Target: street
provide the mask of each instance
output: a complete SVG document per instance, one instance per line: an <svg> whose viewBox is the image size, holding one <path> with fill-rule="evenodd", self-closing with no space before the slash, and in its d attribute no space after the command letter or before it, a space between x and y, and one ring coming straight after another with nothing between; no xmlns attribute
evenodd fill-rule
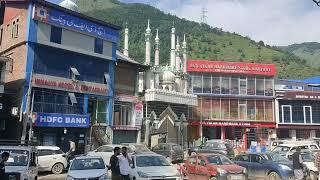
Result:
<svg viewBox="0 0 320 180"><path fill-rule="evenodd" d="M39 174L38 180L65 180L67 176L67 174L65 173L63 174L57 174L59 175L55 174Z"/></svg>

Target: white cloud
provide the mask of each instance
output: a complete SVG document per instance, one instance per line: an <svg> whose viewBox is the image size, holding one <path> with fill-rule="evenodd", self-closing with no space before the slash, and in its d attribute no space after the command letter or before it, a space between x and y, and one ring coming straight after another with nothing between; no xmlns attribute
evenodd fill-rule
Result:
<svg viewBox="0 0 320 180"><path fill-rule="evenodd" d="M250 37L257 41L262 40L268 44L273 45L285 45L304 42L315 41L320 42L320 23L317 18L320 18L320 8L316 6L311 0L160 0L157 2L151 4L166 12L195 21L200 21L200 18L202 7L206 7L207 11L207 22L212 26L222 28L227 31L239 33L239 34Z"/></svg>

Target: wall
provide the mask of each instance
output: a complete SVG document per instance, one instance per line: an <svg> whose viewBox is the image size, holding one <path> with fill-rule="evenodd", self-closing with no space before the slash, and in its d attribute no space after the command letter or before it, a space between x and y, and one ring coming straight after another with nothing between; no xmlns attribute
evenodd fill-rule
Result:
<svg viewBox="0 0 320 180"><path fill-rule="evenodd" d="M115 89L116 93L118 93L130 95L134 95L135 94L135 90L136 84L135 86L137 74L136 67L131 65L126 65L120 62L116 68L115 71Z"/></svg>

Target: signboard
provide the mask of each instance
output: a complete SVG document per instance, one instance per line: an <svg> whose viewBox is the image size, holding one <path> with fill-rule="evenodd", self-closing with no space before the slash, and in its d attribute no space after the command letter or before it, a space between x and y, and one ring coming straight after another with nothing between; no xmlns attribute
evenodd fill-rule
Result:
<svg viewBox="0 0 320 180"><path fill-rule="evenodd" d="M49 113L34 113L35 120L34 125L34 126L43 127L72 127L85 128L89 127L90 121L90 116L88 115L79 115L69 114Z"/></svg>
<svg viewBox="0 0 320 180"><path fill-rule="evenodd" d="M113 126L113 130L139 130L140 128L139 127L127 126Z"/></svg>
<svg viewBox="0 0 320 180"><path fill-rule="evenodd" d="M54 25L73 30L94 36L106 40L117 43L118 41L119 35L118 31L109 27L103 26L88 20L74 16L58 10L46 7L40 6L42 5L35 4L33 10L33 19L49 24Z"/></svg>
<svg viewBox="0 0 320 180"><path fill-rule="evenodd" d="M253 75L274 76L276 75L276 66L273 64L260 64L252 63L232 62L218 61L198 60L188 60L187 64L187 68L188 72L202 72L213 73L234 74Z"/></svg>
<svg viewBox="0 0 320 180"><path fill-rule="evenodd" d="M141 102L139 102L135 104L135 124L136 126L140 126L142 125L143 115L143 103Z"/></svg>
<svg viewBox="0 0 320 180"><path fill-rule="evenodd" d="M275 128L276 126L277 125L273 122L231 122L213 121L201 121L203 122L197 121L192 121L194 122L189 122L189 125L197 125L197 126L202 124L204 126L213 126L211 127L217 126L222 127L220 126L226 127L226 126L243 127L251 127L268 128Z"/></svg>
<svg viewBox="0 0 320 180"><path fill-rule="evenodd" d="M138 101L138 97L130 95L118 94L116 95L114 100L116 101L125 102L129 102L133 103Z"/></svg>
<svg viewBox="0 0 320 180"><path fill-rule="evenodd" d="M32 85L34 87L59 90L72 92L83 93L93 94L102 95L106 96L108 93L108 87L106 84L102 84L89 82L81 81L77 81L70 79L52 76L39 74L33 74Z"/></svg>
<svg viewBox="0 0 320 180"><path fill-rule="evenodd" d="M283 97L284 99L293 100L320 100L320 92L309 92L304 91L300 92L285 92Z"/></svg>

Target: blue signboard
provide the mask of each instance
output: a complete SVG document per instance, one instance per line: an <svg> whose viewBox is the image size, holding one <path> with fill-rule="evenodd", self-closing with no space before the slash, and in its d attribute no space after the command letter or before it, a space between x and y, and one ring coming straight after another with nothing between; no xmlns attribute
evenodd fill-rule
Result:
<svg viewBox="0 0 320 180"><path fill-rule="evenodd" d="M49 113L34 113L34 117L35 121L34 125L40 127L72 127L85 128L89 127L90 121L90 116L88 115L79 115L69 114Z"/></svg>
<svg viewBox="0 0 320 180"><path fill-rule="evenodd" d="M80 18L73 15L70 15L64 12L49 8L38 5L35 5L34 11L33 14L33 18L39 21L54 25L71 29L82 32L83 33L89 34L96 37L113 42L118 42L119 34L118 30L114 29L110 27L100 25L96 23Z"/></svg>

